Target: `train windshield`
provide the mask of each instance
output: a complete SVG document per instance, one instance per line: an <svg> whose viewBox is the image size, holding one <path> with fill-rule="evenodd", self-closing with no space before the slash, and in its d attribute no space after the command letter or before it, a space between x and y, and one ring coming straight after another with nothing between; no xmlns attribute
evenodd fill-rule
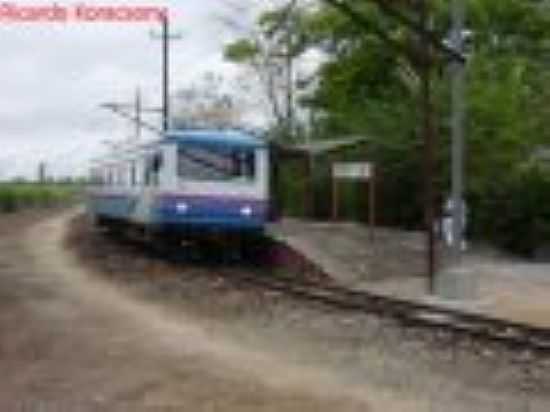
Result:
<svg viewBox="0 0 550 412"><path fill-rule="evenodd" d="M188 147L181 145L178 149L178 175L183 179L197 181L232 181L253 182L256 174L255 159L255 150L246 148L197 146Z"/></svg>

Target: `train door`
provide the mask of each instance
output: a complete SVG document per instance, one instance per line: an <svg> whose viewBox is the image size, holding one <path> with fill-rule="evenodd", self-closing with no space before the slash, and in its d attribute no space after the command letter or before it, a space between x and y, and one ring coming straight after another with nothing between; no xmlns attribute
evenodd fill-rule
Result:
<svg viewBox="0 0 550 412"><path fill-rule="evenodd" d="M138 196L134 217L137 222L141 224L148 225L153 223L154 216L153 214L156 196L158 192L161 181L161 173L163 166L163 156L161 151L153 151L144 154L139 161L142 163L143 178L140 192Z"/></svg>

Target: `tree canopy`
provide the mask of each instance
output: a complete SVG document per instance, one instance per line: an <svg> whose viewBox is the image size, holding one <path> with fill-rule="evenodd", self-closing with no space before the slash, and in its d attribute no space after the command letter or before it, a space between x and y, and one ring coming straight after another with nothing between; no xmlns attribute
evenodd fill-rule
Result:
<svg viewBox="0 0 550 412"><path fill-rule="evenodd" d="M314 112L314 140L346 134L365 134L372 137L370 152L373 159L388 173L392 202L405 201L396 186L409 184L419 191L420 151L421 139L417 109L419 84L417 63L413 57L418 54L419 38L415 32L398 20L387 15L372 1L348 1L364 17L365 24L359 26L324 0L296 8L295 18L283 25L279 24L285 8L267 11L258 19L258 29L269 39L286 30L292 30L294 41L292 52L295 59L312 49L321 50L325 56L305 93L300 95L299 108ZM550 144L549 112L550 108L550 18L550 2L542 0L466 0L467 27L472 33L467 69L467 195L473 201L495 197L513 180L524 175L530 155L538 148ZM449 60L441 53L434 68L433 88L438 116L439 190L444 193L449 191L450 97L450 79ZM262 43L252 38L243 38L227 46L226 58L237 63L248 64L258 55ZM450 2L446 0L428 1L433 32L446 36L450 31ZM419 17L409 1L390 2L399 12L413 20ZM398 221L420 219L419 202L413 202L407 218L392 217ZM401 53L395 46L402 47L411 53Z"/></svg>

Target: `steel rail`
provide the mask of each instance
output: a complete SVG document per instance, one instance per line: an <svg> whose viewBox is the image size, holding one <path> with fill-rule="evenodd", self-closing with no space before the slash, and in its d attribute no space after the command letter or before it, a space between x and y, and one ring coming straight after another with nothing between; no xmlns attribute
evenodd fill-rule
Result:
<svg viewBox="0 0 550 412"><path fill-rule="evenodd" d="M490 342L498 343L515 350L528 350L541 354L550 355L550 329L534 326L529 324L510 321L481 314L460 311L435 305L416 302L399 298L386 296L368 291L355 291L335 286L323 286L312 282L298 281L289 277L282 281L280 277L270 279L263 277L251 275L238 275L244 280L249 283L273 290L287 293L305 300L344 310L350 310L379 315L397 320L405 326L446 329L456 334L460 334Z"/></svg>

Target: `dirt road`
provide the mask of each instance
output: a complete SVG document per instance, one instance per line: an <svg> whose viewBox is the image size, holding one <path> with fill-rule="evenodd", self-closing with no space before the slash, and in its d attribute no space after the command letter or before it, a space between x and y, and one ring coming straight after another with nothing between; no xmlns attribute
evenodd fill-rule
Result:
<svg viewBox="0 0 550 412"><path fill-rule="evenodd" d="M255 293L234 289L217 273L204 273L205 269L169 265L119 250L98 232L91 231L81 218L69 224L75 212L45 218L36 213L0 218L0 411L400 411L548 411L548 398L522 389L518 367L488 353L487 361L460 351L450 358L448 349L417 338L384 322L361 314L341 314L310 308L279 296L259 298Z"/></svg>
<svg viewBox="0 0 550 412"><path fill-rule="evenodd" d="M273 354L266 354L241 346L238 341L220 335L205 324L185 316L173 318L159 308L133 299L111 284L104 283L80 268L60 245L69 214L29 224L34 218L14 217L0 221L0 410L58 410L114 410L273 411L370 410L367 390L341 383L325 370L297 366Z"/></svg>

